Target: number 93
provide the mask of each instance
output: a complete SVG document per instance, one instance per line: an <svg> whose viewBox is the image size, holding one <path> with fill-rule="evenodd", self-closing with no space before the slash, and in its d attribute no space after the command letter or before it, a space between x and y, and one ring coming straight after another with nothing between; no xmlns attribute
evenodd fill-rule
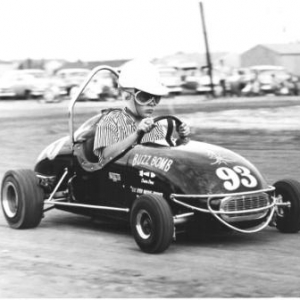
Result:
<svg viewBox="0 0 300 300"><path fill-rule="evenodd" d="M225 181L223 185L226 190L231 191L235 190L239 188L241 184L245 187L250 188L256 187L257 185L257 179L252 175L251 174L249 169L245 167L241 166L234 166L233 169L232 169L228 167L222 167L217 169L216 172L217 175L220 179Z"/></svg>

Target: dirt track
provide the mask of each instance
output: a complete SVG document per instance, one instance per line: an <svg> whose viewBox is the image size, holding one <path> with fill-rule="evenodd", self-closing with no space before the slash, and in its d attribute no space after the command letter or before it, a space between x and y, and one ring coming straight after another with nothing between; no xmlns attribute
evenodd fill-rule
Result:
<svg viewBox="0 0 300 300"><path fill-rule="evenodd" d="M87 218L56 211L50 211L43 220L40 226L33 230L13 230L8 227L1 212L0 220L0 298L66 298L105 298L196 297L300 297L299 277L300 271L300 234L283 235L271 227L254 235L230 234L215 235L196 243L188 242L184 236L179 236L166 253L159 255L146 255L137 248L128 228L120 228L114 224L94 223ZM282 99L276 98L226 101L218 100L209 101L189 97L165 100L160 111L178 114L192 125L194 138L218 144L235 150L249 159L261 170L270 183L289 175L300 180L299 121L300 103L298 99ZM47 104L30 101L25 103L0 102L1 131L0 136L2 161L0 167L0 179L7 169L22 168L32 168L37 156L46 145L68 132L66 116L67 103ZM99 103L79 103L79 121L94 113L107 104ZM197 118L187 114L191 108L198 112Z"/></svg>

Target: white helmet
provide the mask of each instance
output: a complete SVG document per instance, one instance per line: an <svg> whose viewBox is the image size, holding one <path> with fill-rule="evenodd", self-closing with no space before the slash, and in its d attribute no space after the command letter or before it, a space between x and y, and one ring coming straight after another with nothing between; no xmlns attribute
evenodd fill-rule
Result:
<svg viewBox="0 0 300 300"><path fill-rule="evenodd" d="M162 96L167 94L167 89L161 84L159 74L155 66L148 61L140 59L135 59L128 62L121 68L121 72L119 78L119 83L120 87L125 88L134 88L148 93L153 95Z"/></svg>

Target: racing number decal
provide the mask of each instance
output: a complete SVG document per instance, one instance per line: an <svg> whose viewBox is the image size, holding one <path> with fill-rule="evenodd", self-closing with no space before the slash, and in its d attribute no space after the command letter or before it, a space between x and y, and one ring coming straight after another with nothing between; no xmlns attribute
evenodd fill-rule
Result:
<svg viewBox="0 0 300 300"><path fill-rule="evenodd" d="M242 176L241 182L243 186L250 188L256 187L257 186L257 182L256 178L252 175L250 174L250 170L245 167L240 166L237 166L233 167L233 169Z"/></svg>
<svg viewBox="0 0 300 300"><path fill-rule="evenodd" d="M224 184L224 188L227 190L232 191L238 189L241 184L245 187L252 188L256 186L257 186L257 179L252 175L251 174L249 169L245 167L241 166L234 166L233 169L226 167L222 167L217 169L216 172L217 175L220 179L225 181Z"/></svg>
<svg viewBox="0 0 300 300"><path fill-rule="evenodd" d="M237 189L240 185L240 179L236 172L231 169L227 167L221 167L216 170L216 173L217 175L220 179L225 181L224 184L223 183L225 189L231 191Z"/></svg>

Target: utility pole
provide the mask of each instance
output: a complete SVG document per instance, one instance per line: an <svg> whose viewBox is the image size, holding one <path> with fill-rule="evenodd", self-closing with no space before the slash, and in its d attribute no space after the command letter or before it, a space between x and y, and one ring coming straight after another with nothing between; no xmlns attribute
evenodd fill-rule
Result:
<svg viewBox="0 0 300 300"><path fill-rule="evenodd" d="M215 94L214 92L213 75L212 65L211 61L209 48L207 34L206 27L205 23L204 10L202 2L199 2L200 6L200 10L201 16L202 26L204 38L206 51L206 57L208 69L208 73L210 78L211 94L213 98Z"/></svg>

